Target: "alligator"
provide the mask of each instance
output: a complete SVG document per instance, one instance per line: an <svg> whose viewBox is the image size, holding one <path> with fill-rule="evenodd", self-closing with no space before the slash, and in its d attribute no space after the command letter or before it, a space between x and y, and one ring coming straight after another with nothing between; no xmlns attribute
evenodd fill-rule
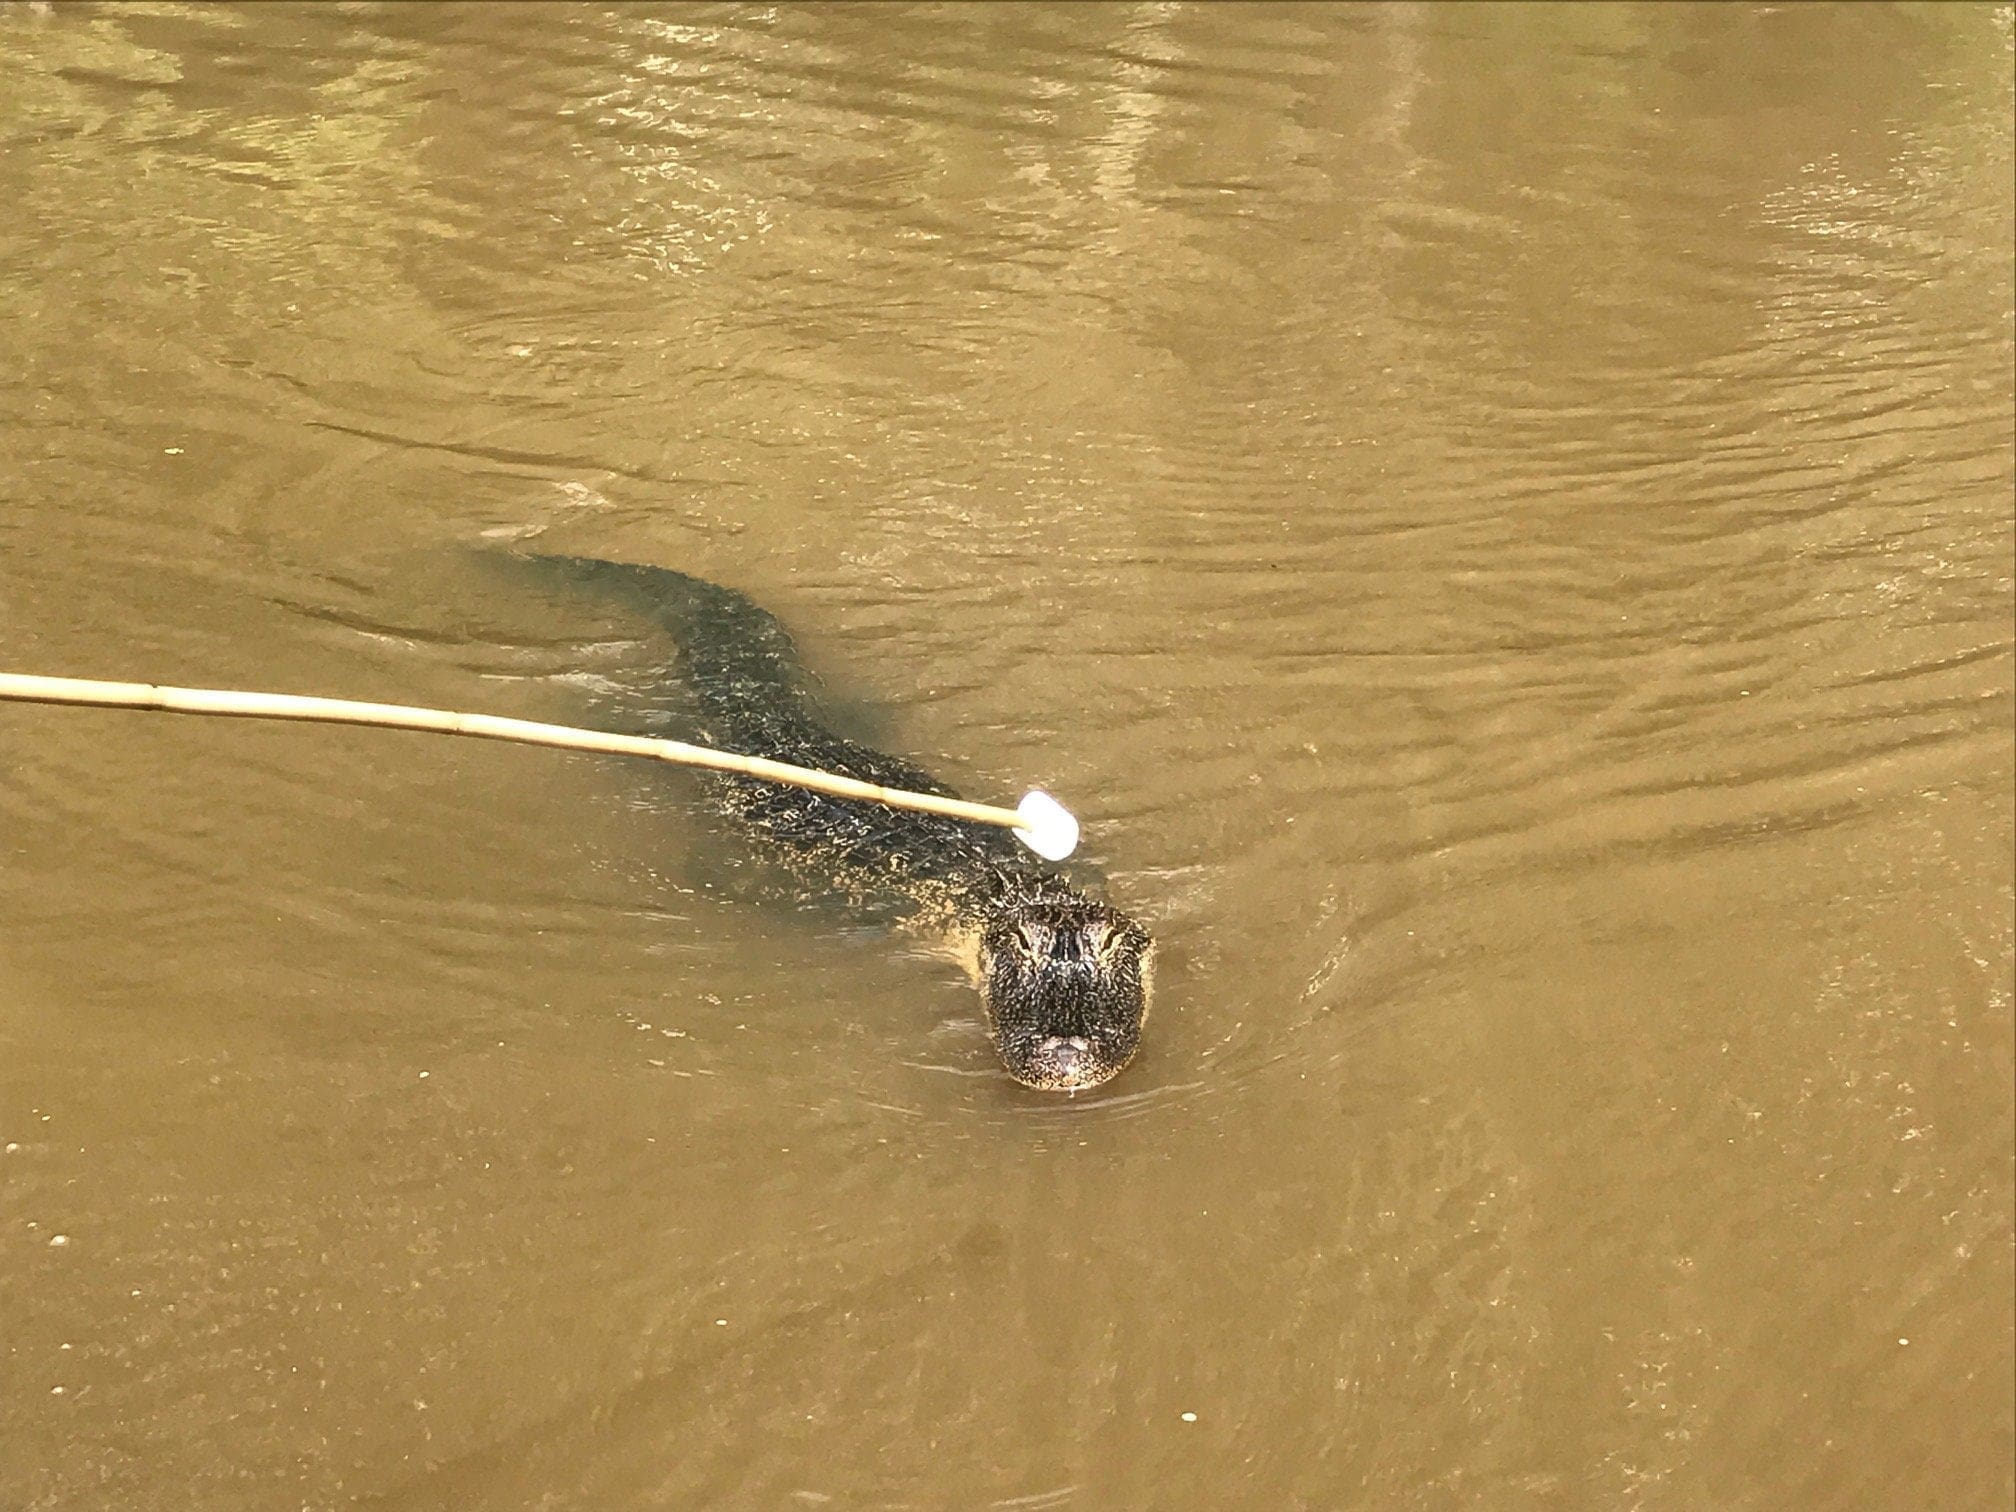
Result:
<svg viewBox="0 0 2016 1512"><path fill-rule="evenodd" d="M1005 829L728 774L708 773L702 780L716 805L791 868L863 909L893 897L905 905L904 926L934 938L965 964L983 1000L990 1039L1007 1074L1027 1088L1073 1092L1099 1085L1119 1073L1136 1055L1151 993L1153 941L1137 921L1032 854ZM520 559L637 607L669 633L676 646L698 740L723 748L830 771L887 787L958 796L911 762L841 736L828 727L791 637L775 617L741 593L667 568L565 556L527 556Z"/></svg>

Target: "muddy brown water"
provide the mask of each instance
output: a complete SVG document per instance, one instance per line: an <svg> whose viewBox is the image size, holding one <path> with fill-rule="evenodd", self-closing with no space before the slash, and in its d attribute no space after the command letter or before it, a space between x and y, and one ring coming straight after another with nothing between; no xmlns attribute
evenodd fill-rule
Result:
<svg viewBox="0 0 2016 1512"><path fill-rule="evenodd" d="M469 548L496 540L666 564L748 590L785 617L849 718L984 799L1042 781L1076 804L1113 891L1161 937L1160 993L1143 1057L1111 1087L1070 1101L1021 1092L996 1069L965 983L900 934L778 896L675 781L617 762L419 737L0 707L0 1506L11 1508L1998 1508L2012 1497L2012 22L2008 7L225 8L0 5L0 657L4 668L395 699L549 718L642 718L661 649L618 613L500 582Z"/></svg>

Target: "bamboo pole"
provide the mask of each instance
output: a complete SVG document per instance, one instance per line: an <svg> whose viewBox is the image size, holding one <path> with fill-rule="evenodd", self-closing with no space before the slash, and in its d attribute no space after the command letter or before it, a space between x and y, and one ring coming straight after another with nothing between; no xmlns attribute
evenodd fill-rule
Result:
<svg viewBox="0 0 2016 1512"><path fill-rule="evenodd" d="M812 768L663 738L624 735L478 713L308 696L0 673L0 700L155 710L179 713L344 724L447 734L598 753L630 755L739 774L829 794L1012 829L1025 844L1050 860L1060 860L1075 847L1077 824L1055 801L1039 791L1027 794L1018 810L887 787Z"/></svg>

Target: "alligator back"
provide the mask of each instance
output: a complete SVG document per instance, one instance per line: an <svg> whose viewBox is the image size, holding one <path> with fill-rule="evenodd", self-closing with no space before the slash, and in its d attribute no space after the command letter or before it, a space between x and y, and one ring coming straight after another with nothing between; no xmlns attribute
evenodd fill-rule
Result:
<svg viewBox="0 0 2016 1512"><path fill-rule="evenodd" d="M622 604L666 629L678 649L680 670L697 724L694 738L723 748L817 768L877 784L950 796L958 796L916 765L837 735L823 721L795 646L778 619L739 592L669 569L586 558L535 556L522 559L560 579ZM1069 885L998 828L734 776L712 775L707 779L724 808L759 831L793 864L866 901L895 893L934 911L983 915L1004 900L1073 895Z"/></svg>

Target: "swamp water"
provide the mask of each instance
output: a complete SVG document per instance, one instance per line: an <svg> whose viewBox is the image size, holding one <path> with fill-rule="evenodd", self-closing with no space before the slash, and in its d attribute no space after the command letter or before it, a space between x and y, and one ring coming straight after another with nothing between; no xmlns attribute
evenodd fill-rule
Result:
<svg viewBox="0 0 2016 1512"><path fill-rule="evenodd" d="M852 726L994 802L1041 782L1081 812L1090 856L1162 941L1147 1049L1111 1086L1070 1101L1021 1092L997 1071L970 987L902 934L780 896L673 779L619 762L400 735L0 706L0 1505L10 1509L639 1508L2002 1508L2012 1497L2011 12L2005 7L224 7L0 6L0 667L378 698L562 720L647 717L665 648L608 606L504 591L467 548L498 541L666 564L744 589L785 618Z"/></svg>

